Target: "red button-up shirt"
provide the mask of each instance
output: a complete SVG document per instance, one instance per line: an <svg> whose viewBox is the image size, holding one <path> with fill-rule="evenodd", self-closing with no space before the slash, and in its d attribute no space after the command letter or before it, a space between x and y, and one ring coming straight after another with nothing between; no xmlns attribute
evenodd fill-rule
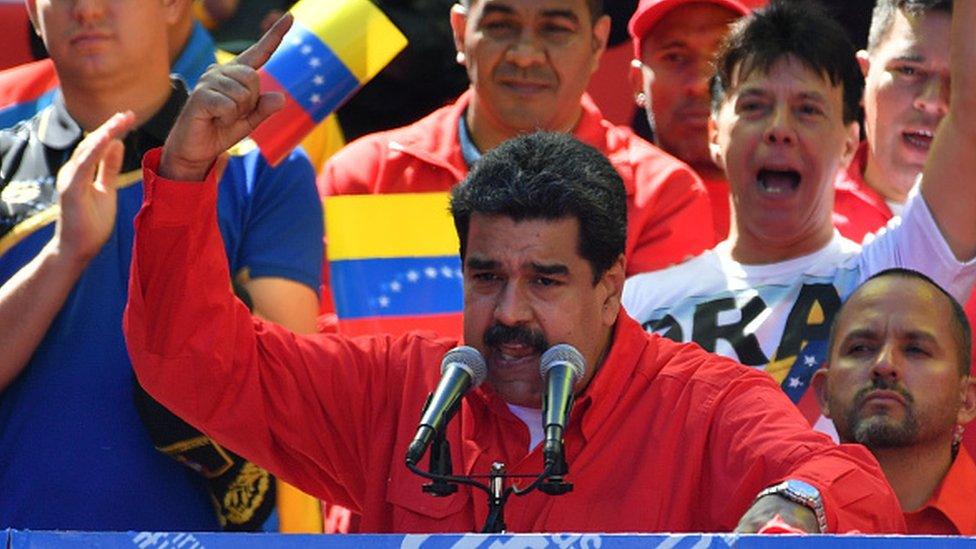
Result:
<svg viewBox="0 0 976 549"><path fill-rule="evenodd" d="M909 534L950 535L962 535L971 536L976 535L976 506L973 501L976 496L976 466L967 450L962 447L939 487L933 493L928 502L919 509L905 514Z"/></svg>
<svg viewBox="0 0 976 549"><path fill-rule="evenodd" d="M427 394L437 385L441 356L457 342L417 334L352 338L327 334L303 337L251 317L246 308L234 299L215 221L213 185L165 181L152 172L159 156L157 150L146 157L146 201L139 217L125 327L128 346L139 381L166 406L219 441L309 493L362 512L364 532L450 532L479 530L487 512L487 497L464 486L450 497L435 498L421 492L422 479L405 469L404 458ZM622 314L616 323L612 349L573 409L564 442L574 491L556 498L537 492L509 499L506 520L511 532L731 531L760 489L787 477L803 479L821 489L831 531L899 532L905 528L900 508L873 456L861 446L836 446L824 435L814 432L770 377L687 344L679 344L644 332L636 322ZM492 462L504 462L512 474L537 474L543 467L539 448L527 454L529 431L488 386L470 392L446 430L456 474L486 474Z"/></svg>

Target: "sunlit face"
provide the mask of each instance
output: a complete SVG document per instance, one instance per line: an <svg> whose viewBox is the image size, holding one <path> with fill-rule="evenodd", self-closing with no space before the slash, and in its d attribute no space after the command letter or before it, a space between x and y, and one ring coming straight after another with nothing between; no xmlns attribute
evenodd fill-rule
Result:
<svg viewBox="0 0 976 549"><path fill-rule="evenodd" d="M707 124L710 114L709 80L714 73L713 56L738 14L724 7L707 3L684 5L673 9L643 36L640 73L643 92L648 99L647 111L657 144L663 149L694 167L715 168L708 150Z"/></svg>
<svg viewBox="0 0 976 549"><path fill-rule="evenodd" d="M585 0L473 0L466 12L459 4L452 12L452 25L457 49L468 73L475 95L469 110L469 121L475 132L489 131L503 140L518 134L538 130L571 131L581 115L580 99L604 49L609 31L609 18L605 16L593 24Z"/></svg>
<svg viewBox="0 0 976 549"><path fill-rule="evenodd" d="M960 374L958 344L952 330L952 312L947 298L926 283L919 280L889 276L870 281L849 300L837 320L834 348L830 350L829 367L821 400L825 413L833 420L842 441L862 443L873 449L910 446L934 441L949 448L954 425L972 419L963 406L971 382Z"/></svg>
<svg viewBox="0 0 976 549"><path fill-rule="evenodd" d="M938 122L947 114L949 95L949 43L951 15L933 11L919 17L908 16L898 9L888 31L872 52L859 52L858 57L865 76L864 106L865 110L865 127L869 151L865 176L867 181L889 199L903 201L924 166Z"/></svg>
<svg viewBox="0 0 976 549"><path fill-rule="evenodd" d="M544 386L539 371L539 357L551 345L567 343L577 348L587 361L586 374L577 386L586 386L609 345L610 332L619 310L619 299L623 278L622 259L594 285L592 267L579 253L579 221L575 218L514 221L509 217L474 214L470 220L464 264L464 334L466 343L478 349L485 357L488 367L488 383L509 403L540 408Z"/></svg>
<svg viewBox="0 0 976 549"><path fill-rule="evenodd" d="M177 14L172 0L27 0L27 5L36 29L40 34L63 82L70 84L81 79L100 79L129 73L140 74L140 70L153 63L162 63L168 68L167 27L174 22Z"/></svg>
<svg viewBox="0 0 976 549"><path fill-rule="evenodd" d="M732 192L735 215L735 252L753 262L778 261L811 253L825 245L832 236L831 212L833 205L832 182L838 170L849 161L857 146L857 126L844 124L842 89L791 56L776 61L767 73L756 69L745 75L734 74L732 84L710 131L712 153L718 164L724 168Z"/></svg>

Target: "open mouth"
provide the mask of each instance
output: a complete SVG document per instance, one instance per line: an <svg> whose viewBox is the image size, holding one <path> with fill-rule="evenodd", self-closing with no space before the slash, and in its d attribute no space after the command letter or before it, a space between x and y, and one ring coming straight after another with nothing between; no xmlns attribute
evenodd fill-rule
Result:
<svg viewBox="0 0 976 549"><path fill-rule="evenodd" d="M932 131L924 130L918 130L914 131L907 131L902 133L904 141L916 149L927 151L930 149L934 134Z"/></svg>
<svg viewBox="0 0 976 549"><path fill-rule="evenodd" d="M795 191L799 186L801 179L799 172L792 170L761 169L758 173L756 179L761 190L765 193L775 195L783 194Z"/></svg>

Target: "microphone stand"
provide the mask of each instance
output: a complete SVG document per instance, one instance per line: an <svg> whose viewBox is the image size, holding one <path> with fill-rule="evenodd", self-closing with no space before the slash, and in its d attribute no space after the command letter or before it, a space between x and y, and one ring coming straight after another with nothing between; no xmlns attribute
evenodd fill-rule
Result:
<svg viewBox="0 0 976 549"><path fill-rule="evenodd" d="M526 475L508 475L504 463L493 462L488 485L478 482L474 478L484 478L485 475L455 476L451 473L450 466L449 445L441 432L432 443L429 471L424 471L407 460L406 465L411 472L434 482L423 485L422 490L436 497L444 497L457 492L457 483L477 488L488 495L489 510L482 533L501 533L505 531L504 508L510 495L523 496L538 488L541 492L554 496L563 494L572 490L572 484L564 481L563 477L568 471L564 460L546 466L545 470L538 475L527 475L536 478L525 488L505 485L507 480L514 477L524 478Z"/></svg>

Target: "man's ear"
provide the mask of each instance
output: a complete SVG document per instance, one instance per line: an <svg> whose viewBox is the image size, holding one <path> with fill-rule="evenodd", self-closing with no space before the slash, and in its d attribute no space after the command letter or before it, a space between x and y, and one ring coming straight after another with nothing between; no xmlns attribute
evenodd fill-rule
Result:
<svg viewBox="0 0 976 549"><path fill-rule="evenodd" d="M855 156L860 144L860 125L856 120L847 125L847 134L845 138L844 147L841 158L841 170L846 170Z"/></svg>
<svg viewBox="0 0 976 549"><path fill-rule="evenodd" d="M826 417L830 418L830 414L828 402L828 393L827 389L829 372L826 365L815 372L811 380L811 388L815 391L815 395L822 413Z"/></svg>
<svg viewBox="0 0 976 549"><path fill-rule="evenodd" d="M871 64L869 53L865 50L861 49L856 54L856 59L861 71L863 77L867 77Z"/></svg>
<svg viewBox="0 0 976 549"><path fill-rule="evenodd" d="M468 14L467 9L458 2L452 6L450 13L450 23L455 47L457 52L456 59L459 64L464 65L466 61L464 51L464 41Z"/></svg>
<svg viewBox="0 0 976 549"><path fill-rule="evenodd" d="M599 67L600 59L606 48L609 38L611 27L611 21L609 16L603 15L593 24L592 31L592 54L590 66L590 74L592 75Z"/></svg>
<svg viewBox="0 0 976 549"><path fill-rule="evenodd" d="M719 135L715 112L713 111L709 118L707 126L709 150L713 163L725 172L726 168L723 153L719 144Z"/></svg>
<svg viewBox="0 0 976 549"><path fill-rule="evenodd" d="M37 11L36 0L25 0L25 3L29 18L33 27L35 33L43 38L40 27L39 23L39 19Z"/></svg>
<svg viewBox="0 0 976 549"><path fill-rule="evenodd" d="M616 320L621 308L621 297L626 276L626 261L625 257L622 253L614 263L603 275L598 283L603 291L603 305L600 313L604 324L608 326L612 326Z"/></svg>
<svg viewBox="0 0 976 549"><path fill-rule="evenodd" d="M960 399L961 401L959 410L957 414L957 424L962 425L966 425L976 417L976 381L969 375L963 377L960 389Z"/></svg>
<svg viewBox="0 0 976 549"><path fill-rule="evenodd" d="M167 24L172 25L180 21L184 14L188 14L191 8L190 4L192 0L161 0L163 5L165 15Z"/></svg>
<svg viewBox="0 0 976 549"><path fill-rule="evenodd" d="M630 65L628 75L635 104L640 108L643 109L647 108L646 103L646 98L644 99L643 104L639 97L643 92L644 88L643 83L643 74L641 61L637 59L632 59Z"/></svg>

